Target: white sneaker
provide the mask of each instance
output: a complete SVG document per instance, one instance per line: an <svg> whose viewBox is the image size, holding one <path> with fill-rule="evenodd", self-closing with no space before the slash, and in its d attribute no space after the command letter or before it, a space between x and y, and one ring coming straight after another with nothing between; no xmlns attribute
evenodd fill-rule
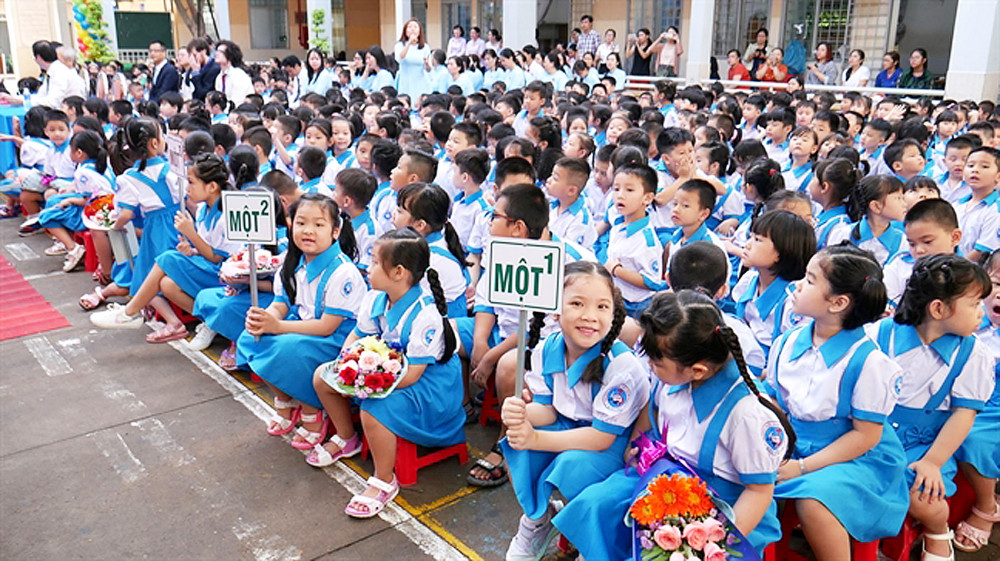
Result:
<svg viewBox="0 0 1000 561"><path fill-rule="evenodd" d="M107 329L138 329L142 327L144 323L141 313L133 316L128 315L125 311L126 305L115 303L110 303L105 311L95 312L90 315L90 321L95 326Z"/></svg>
<svg viewBox="0 0 1000 561"><path fill-rule="evenodd" d="M67 251L63 267L63 271L68 273L74 270L79 265L85 254L85 248L82 244L78 244L72 249Z"/></svg>
<svg viewBox="0 0 1000 561"><path fill-rule="evenodd" d="M195 329L195 333L192 339L186 343L191 350L200 351L209 347L217 334L203 322L197 325Z"/></svg>
<svg viewBox="0 0 1000 561"><path fill-rule="evenodd" d="M67 250L64 244L60 241L56 240L50 247L44 250L44 254L48 256L58 256L66 254Z"/></svg>
<svg viewBox="0 0 1000 561"><path fill-rule="evenodd" d="M558 529L552 524L551 509L541 521L533 521L523 514L520 519L518 532L511 541L505 556L505 561L539 561L545 554L550 544L558 533Z"/></svg>

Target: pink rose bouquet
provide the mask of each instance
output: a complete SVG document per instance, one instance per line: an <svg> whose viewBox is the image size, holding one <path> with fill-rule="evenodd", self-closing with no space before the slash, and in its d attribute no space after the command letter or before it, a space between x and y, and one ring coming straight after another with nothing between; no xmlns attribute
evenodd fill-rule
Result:
<svg viewBox="0 0 1000 561"><path fill-rule="evenodd" d="M373 336L369 336L360 339L350 346L343 349L336 360L321 366L320 376L324 381L341 394L361 399L386 397L392 392L406 373L407 361L399 345L387 343Z"/></svg>

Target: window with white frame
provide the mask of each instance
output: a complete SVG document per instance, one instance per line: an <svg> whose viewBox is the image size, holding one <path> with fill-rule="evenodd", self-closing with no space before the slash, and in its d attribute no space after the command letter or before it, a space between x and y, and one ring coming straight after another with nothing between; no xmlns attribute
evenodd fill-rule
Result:
<svg viewBox="0 0 1000 561"><path fill-rule="evenodd" d="M636 33L639 28L648 28L651 33L651 38L655 39L659 35L664 32L671 26L680 28L683 4L683 0L629 0L628 33Z"/></svg>
<svg viewBox="0 0 1000 561"><path fill-rule="evenodd" d="M249 6L249 18L251 41L251 48L258 49L281 49L288 48L288 36L289 30L287 0L248 0Z"/></svg>
<svg viewBox="0 0 1000 561"><path fill-rule="evenodd" d="M770 14L771 4L770 0L716 0L715 23L713 38L713 54L724 59L727 52L732 49L736 49L742 54L749 44L756 41L757 31L762 28L767 28ZM772 29L770 44L775 44L776 35Z"/></svg>

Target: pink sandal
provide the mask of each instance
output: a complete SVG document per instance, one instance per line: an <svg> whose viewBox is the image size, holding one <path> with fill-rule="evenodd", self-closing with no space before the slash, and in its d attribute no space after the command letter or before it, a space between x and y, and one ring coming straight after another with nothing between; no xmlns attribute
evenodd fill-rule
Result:
<svg viewBox="0 0 1000 561"><path fill-rule="evenodd" d="M356 433L353 437L346 441L342 439L339 435L334 434L329 441L338 446L339 450L333 454L322 444L317 444L311 453L307 456L306 463L314 467L320 468L329 466L342 458L350 458L361 452L362 444L360 436Z"/></svg>
<svg viewBox="0 0 1000 561"><path fill-rule="evenodd" d="M105 302L106 298L101 287L95 287L94 291L87 293L80 297L79 302L80 307L87 311L93 310Z"/></svg>
<svg viewBox="0 0 1000 561"><path fill-rule="evenodd" d="M394 474L392 483L387 483L373 476L368 479L366 483L369 487L373 487L379 491L377 497L369 497L360 494L353 496L351 500L345 509L346 514L354 518L364 519L371 518L379 514L385 507L390 502L398 495L399 487L397 479Z"/></svg>
<svg viewBox="0 0 1000 561"><path fill-rule="evenodd" d="M186 338L188 334L187 328L182 324L172 327L167 325L147 335L145 340L149 343L163 343Z"/></svg>
<svg viewBox="0 0 1000 561"><path fill-rule="evenodd" d="M294 430L301 416L301 406L294 400L286 400L276 396L274 399L275 414L269 422L267 429L268 434L274 436L282 436ZM291 410L291 416L287 418L280 415L277 410L286 410Z"/></svg>
<svg viewBox="0 0 1000 561"><path fill-rule="evenodd" d="M231 343L229 347L222 352L218 363L220 367L226 370L235 370L237 367L237 352L235 343Z"/></svg>
<svg viewBox="0 0 1000 561"><path fill-rule="evenodd" d="M330 430L331 426L329 418L321 410L313 414L301 414L299 419L302 424L322 422L319 431L310 431L303 426L298 427L296 431L296 437L292 440L291 445L298 450L309 450L326 440L326 437Z"/></svg>
<svg viewBox="0 0 1000 561"><path fill-rule="evenodd" d="M954 546L958 549L964 552L974 552L979 550L988 543L991 535L991 531L981 529L963 520L956 527L955 531L956 537L953 541ZM994 523L1000 523L1000 495L996 495L997 504L992 515L984 512L973 506L971 510L972 514L987 522ZM974 545L971 547L958 541L959 537L963 538Z"/></svg>

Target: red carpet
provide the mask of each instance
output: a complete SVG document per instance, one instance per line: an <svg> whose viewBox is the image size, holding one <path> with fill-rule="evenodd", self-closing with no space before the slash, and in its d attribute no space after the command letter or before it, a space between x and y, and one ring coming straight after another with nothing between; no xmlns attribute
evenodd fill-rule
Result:
<svg viewBox="0 0 1000 561"><path fill-rule="evenodd" d="M36 291L4 257L0 254L0 341L69 326L68 320L63 316Z"/></svg>

